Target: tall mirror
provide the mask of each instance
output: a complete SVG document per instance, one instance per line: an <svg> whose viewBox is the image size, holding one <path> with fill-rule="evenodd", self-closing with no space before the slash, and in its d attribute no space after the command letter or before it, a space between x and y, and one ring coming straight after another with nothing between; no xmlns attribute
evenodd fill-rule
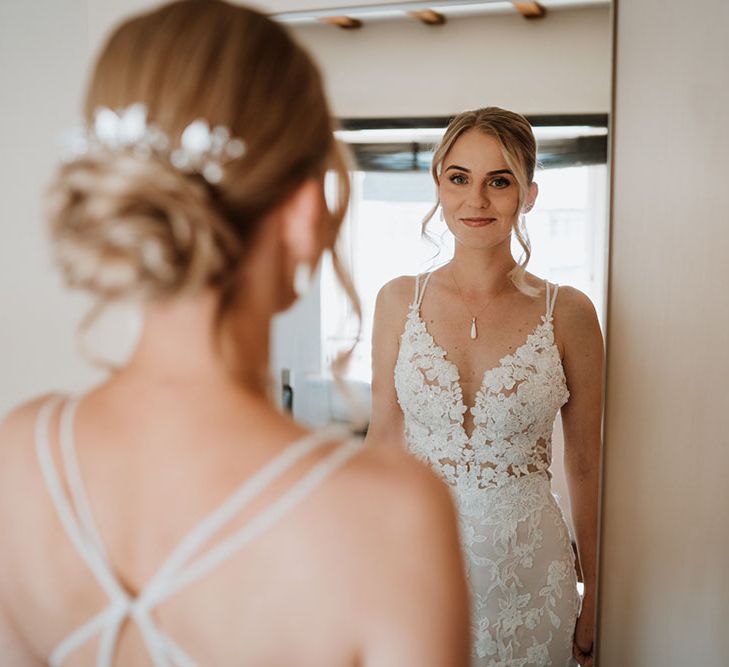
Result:
<svg viewBox="0 0 729 667"><path fill-rule="evenodd" d="M437 200L430 168L434 150L452 117L466 110L494 106L524 114L532 126L538 143L536 173L540 194L525 220L532 248L528 271L557 285L575 287L590 298L604 333L607 276L609 177L608 153L612 71L610 0L540 0L536 3L498 0L451 0L388 2L381 0L246 0L288 27L319 63L332 106L339 121L339 138L349 146L352 157L352 201L341 231L339 250L363 305L360 328L325 256L306 295L274 322L271 345L271 374L281 407L311 426L350 419L353 405L337 390L330 364L343 350L354 349L343 381L362 406L370 406L375 300L381 288L395 277L420 275L447 265L454 255L454 238L443 221L434 215L424 236L421 221ZM40 207L42 191L56 166L57 152L49 148L63 129L74 125L89 63L111 28L129 14L158 4L150 0L91 0L87 2L43 3L43 21L24 3L3 3L4 24L23 27L6 31L0 49L12 66L1 70L3 88L13 92L4 114L3 147L8 153L5 236L3 305L8 315L2 326L3 379L0 383L0 413L24 399L50 389L79 391L98 380L103 372L80 365L74 353L77 325L89 306L84 297L63 292L50 265ZM563 425L558 413L552 436L550 495L565 517L567 547L577 553L574 514L563 461ZM124 312L115 320L113 314L93 330L89 345L101 358L122 359L134 343L140 322ZM484 632L479 664L548 664L537 641L523 662L514 662L507 643L487 640ZM516 588L500 622L515 627L536 624L538 615L519 611L522 598ZM551 588L559 582L558 567L547 572ZM530 568L530 553L522 553L522 567ZM514 238L513 253L518 260L522 250ZM26 276L22 290L14 288L20 275ZM578 581L583 577L576 559L574 571ZM552 619L546 605L541 615Z"/></svg>
<svg viewBox="0 0 729 667"><path fill-rule="evenodd" d="M287 24L320 62L341 128L340 138L349 145L354 157L351 206L339 246L362 302L362 328L358 333L350 305L336 282L331 264L324 260L313 292L276 322L272 349L274 373L281 381L282 402L297 418L312 424L347 418L350 404L338 392L329 369L337 354L356 345L346 376L348 386L368 406L372 373L372 329L376 296L383 285L397 276L422 274L447 264L454 254L454 236L436 215L423 235L420 222L435 202L436 192L430 171L433 152L451 118L461 111L493 105L520 112L529 119L538 143L536 180L540 194L526 221L532 252L528 270L554 284L574 286L590 298L604 332L608 245L608 114L611 96L611 7L609 1L545 0L541 2L336 3L331 9L301 10L301 3L276 2L274 15ZM562 422L558 412L552 436L551 489L565 517L574 551L578 553L565 466ZM576 565L579 591L584 590L578 557ZM522 250L514 237L513 254L518 260Z"/></svg>
<svg viewBox="0 0 729 667"><path fill-rule="evenodd" d="M366 398L371 377L371 340L375 298L382 285L398 275L422 273L448 261L453 254L453 238L442 221L434 218L425 237L421 233L421 221L436 199L430 169L433 151L451 117L460 111L494 104L524 113L532 124L538 143L538 168L535 177L541 192L526 222L532 247L529 270L555 283L577 287L593 301L604 332L608 245L608 114L611 90L610 3L603 0L546 0L540 3L481 2L438 2L429 15L423 3L337 3L336 10L299 10L302 3L281 1L268 4L314 54L322 67L335 110L340 116L340 138L350 146L356 161L352 177L352 201L340 243L362 303L362 327L346 376L353 388ZM347 409L328 374L332 359L355 342L356 323L325 259L315 289L276 323L273 351L274 374L292 391L294 416L312 424L345 417ZM558 422L554 434L554 486L569 513L561 461L561 430ZM515 241L515 257L521 251Z"/></svg>

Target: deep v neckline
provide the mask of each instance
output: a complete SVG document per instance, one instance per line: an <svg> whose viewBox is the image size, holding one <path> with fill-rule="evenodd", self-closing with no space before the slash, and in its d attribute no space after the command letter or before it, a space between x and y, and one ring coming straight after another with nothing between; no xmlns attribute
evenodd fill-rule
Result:
<svg viewBox="0 0 729 667"><path fill-rule="evenodd" d="M558 286L551 292L549 282L545 280L546 310L537 323L526 336L525 341L513 351L501 357L496 366L484 370L473 398L473 405L467 406L464 400L460 369L456 363L450 359L445 348L438 344L428 329L427 325L421 314L422 303L426 288L432 273L428 273L421 284L421 276L416 276L415 297L410 306L408 317L421 331L432 357L438 358L451 372L438 379L438 384L453 397L451 407L457 415L457 424L461 429L467 442L471 441L479 426L479 414L489 396L484 392L487 387L491 390L490 395L507 399L518 394L519 388L526 385L533 375L540 371L531 362L523 364L522 373L517 373L516 369L518 358L527 356L524 350L531 349L535 352L542 350L546 355L556 352L563 378L564 374L561 357L554 338L553 323L553 312ZM466 431L465 422L466 411L473 417L473 427L470 434ZM507 395L503 394L503 389L515 391ZM507 372L511 367L512 371L507 378Z"/></svg>
<svg viewBox="0 0 729 667"><path fill-rule="evenodd" d="M457 387L457 400L461 409L460 423L463 428L463 415L467 410L474 418L476 409L482 396L485 383L488 376L504 368L506 364L516 358L523 349L530 345L532 337L541 329L552 323L545 315L541 316L542 321L535 326L527 335L525 341L512 352L501 357L497 365L487 369L482 373L479 385L474 397L473 405L467 406L463 398L463 390L460 370L457 364L448 357L448 353L435 339L428 329L427 325L420 313L420 308L413 304L413 312L423 331L427 335L430 347L439 354L440 358L452 368L455 373L455 380L451 382ZM500 382L499 390L503 389L504 382ZM550 346L557 346L553 338Z"/></svg>

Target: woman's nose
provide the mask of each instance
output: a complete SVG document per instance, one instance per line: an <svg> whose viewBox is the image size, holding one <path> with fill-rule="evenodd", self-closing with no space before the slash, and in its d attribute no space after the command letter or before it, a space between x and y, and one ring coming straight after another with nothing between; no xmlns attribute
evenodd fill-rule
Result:
<svg viewBox="0 0 729 667"><path fill-rule="evenodd" d="M488 208L490 205L490 199L486 188L474 188L469 199L471 204L477 207L482 208Z"/></svg>

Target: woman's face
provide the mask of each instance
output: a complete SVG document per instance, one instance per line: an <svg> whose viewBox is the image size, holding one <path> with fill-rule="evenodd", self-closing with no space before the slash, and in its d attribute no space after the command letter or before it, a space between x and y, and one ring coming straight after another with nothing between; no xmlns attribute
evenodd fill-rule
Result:
<svg viewBox="0 0 729 667"><path fill-rule="evenodd" d="M513 224L518 213L519 199L519 188L515 177L506 162L497 138L475 129L462 133L446 156L442 168L438 190L446 224L459 243L472 248L488 248L502 243L510 238ZM530 207L536 194L536 185L532 185L526 208Z"/></svg>

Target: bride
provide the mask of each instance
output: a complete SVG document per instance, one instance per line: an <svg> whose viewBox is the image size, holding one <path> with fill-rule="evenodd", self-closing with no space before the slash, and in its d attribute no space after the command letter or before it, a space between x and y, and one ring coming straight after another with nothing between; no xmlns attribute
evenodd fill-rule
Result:
<svg viewBox="0 0 729 667"><path fill-rule="evenodd" d="M467 593L451 497L434 474L403 452L367 447L343 429L308 430L279 412L267 392L270 326L273 316L293 303L324 250L332 252L348 199L348 174L316 64L277 22L239 4L209 0L171 3L125 21L106 42L92 75L86 101L87 123L74 143L79 152L56 173L48 203L52 248L67 284L87 291L102 306L119 299L135 301L145 311L143 334L129 362L83 396L39 398L17 408L0 425L0 661L3 667L261 665L272 667L464 666L468 658ZM325 196L325 174L330 170L341 191L331 210Z"/></svg>
<svg viewBox="0 0 729 667"><path fill-rule="evenodd" d="M434 156L432 170L439 200L426 218L424 226L438 210L455 238L455 255L450 262L429 274L399 277L384 286L377 298L373 338L373 413L369 438L398 442L402 433L411 452L431 465L450 487L459 508L462 545L471 589L473 664L480 667L542 665L591 665L594 633L597 499L602 393L603 342L594 307L584 294L573 288L556 286L525 271L530 252L521 216L533 207L539 189L533 181L537 147L529 122L519 114L493 107L462 113L452 120ZM566 470L577 544L585 588L582 600L577 592L575 559L567 526L551 492L551 434L556 413L561 410L564 431ZM523 261L517 264L511 253L511 237L515 234L525 252Z"/></svg>

